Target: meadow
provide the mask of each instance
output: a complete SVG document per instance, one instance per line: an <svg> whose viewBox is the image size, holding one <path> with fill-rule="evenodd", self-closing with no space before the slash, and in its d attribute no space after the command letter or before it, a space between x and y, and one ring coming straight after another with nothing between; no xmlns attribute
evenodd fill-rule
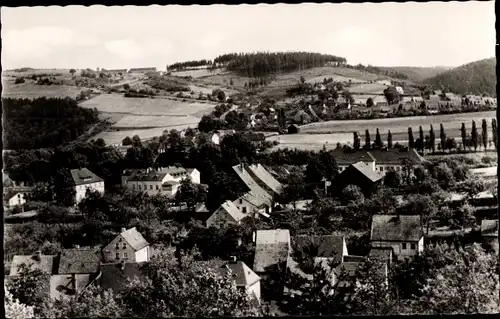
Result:
<svg viewBox="0 0 500 319"><path fill-rule="evenodd" d="M32 99L40 97L68 97L75 98L80 92L85 90L87 88L65 85L37 85L32 81L28 80L24 83L18 84L14 84L14 79L6 79L2 76L2 87L3 85L2 97L7 98L27 98Z"/></svg>
<svg viewBox="0 0 500 319"><path fill-rule="evenodd" d="M384 85L377 83L363 83L363 84L352 86L347 89L353 94L372 94L376 95L383 94L383 91L388 87Z"/></svg>

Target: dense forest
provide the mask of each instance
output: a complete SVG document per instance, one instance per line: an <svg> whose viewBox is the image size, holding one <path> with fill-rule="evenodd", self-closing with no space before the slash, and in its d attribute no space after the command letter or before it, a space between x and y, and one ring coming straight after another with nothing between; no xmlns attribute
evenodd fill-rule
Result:
<svg viewBox="0 0 500 319"><path fill-rule="evenodd" d="M43 97L32 100L28 99L14 99L10 98L2 99L4 116L4 137L3 141L5 149L26 149L56 147L60 145L74 140L88 129L89 125L93 124L98 122L98 111L95 109L87 109L79 107L74 99L66 98L47 98Z"/></svg>
<svg viewBox="0 0 500 319"><path fill-rule="evenodd" d="M397 74L401 74L405 75L407 80L420 83L421 82L428 78L436 76L452 68L447 67L403 67L405 66L397 67L380 67L376 67L383 71L395 72ZM400 78L396 76L392 75L391 77Z"/></svg>
<svg viewBox="0 0 500 319"><path fill-rule="evenodd" d="M209 60L203 59L204 60L200 60L181 62L177 62L167 66L168 71L178 71L186 69L186 68L203 66L210 65L213 63Z"/></svg>
<svg viewBox="0 0 500 319"><path fill-rule="evenodd" d="M367 66L361 65L363 64L357 64L359 65L351 66L347 66L354 69L374 74L390 77L398 79L407 80L409 79L408 75L402 72L399 72L395 70L379 68L379 67L369 65Z"/></svg>
<svg viewBox="0 0 500 319"><path fill-rule="evenodd" d="M278 52L274 53L262 52L256 53L234 53L221 55L214 59L213 67L225 66L228 71L232 71L248 77L262 77L283 72L288 72L316 67L321 67L328 63L341 64L346 64L346 58L317 53L303 52Z"/></svg>
<svg viewBox="0 0 500 319"><path fill-rule="evenodd" d="M491 58L470 63L448 71L431 78L424 80L425 83L437 88L445 88L451 92L459 94L486 94L492 96L496 96L496 58Z"/></svg>
<svg viewBox="0 0 500 319"><path fill-rule="evenodd" d="M156 75L149 78L151 79L145 83L151 87L156 90L164 90L170 92L186 91L190 91L190 89L187 82L180 78L161 76Z"/></svg>

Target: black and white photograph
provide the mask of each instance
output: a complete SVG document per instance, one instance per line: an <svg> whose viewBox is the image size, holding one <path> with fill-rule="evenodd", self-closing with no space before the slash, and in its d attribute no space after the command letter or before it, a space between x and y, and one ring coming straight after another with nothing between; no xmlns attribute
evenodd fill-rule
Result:
<svg viewBox="0 0 500 319"><path fill-rule="evenodd" d="M498 180L495 1L465 1L459 2L240 4L110 6L92 5L1 7L2 129L4 240L4 304L6 318L123 318L428 315L489 314L500 313Z"/></svg>

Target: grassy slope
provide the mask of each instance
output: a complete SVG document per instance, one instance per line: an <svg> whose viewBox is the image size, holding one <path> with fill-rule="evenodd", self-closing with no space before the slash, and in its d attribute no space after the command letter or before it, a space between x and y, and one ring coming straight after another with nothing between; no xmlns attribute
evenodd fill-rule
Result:
<svg viewBox="0 0 500 319"><path fill-rule="evenodd" d="M442 86L446 87L453 92L460 94L485 94L496 96L496 58L491 58L470 63L453 69L428 79L424 80L424 83L430 84L438 88Z"/></svg>

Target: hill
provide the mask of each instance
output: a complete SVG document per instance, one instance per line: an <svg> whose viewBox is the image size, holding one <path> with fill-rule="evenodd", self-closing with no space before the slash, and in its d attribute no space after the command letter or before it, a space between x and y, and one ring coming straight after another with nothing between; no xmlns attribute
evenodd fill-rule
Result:
<svg viewBox="0 0 500 319"><path fill-rule="evenodd" d="M424 80L424 83L431 85L436 88L440 88L443 87L455 93L462 94L486 94L492 96L496 96L496 58L489 58L464 65L445 72L433 77Z"/></svg>
<svg viewBox="0 0 500 319"><path fill-rule="evenodd" d="M380 69L389 73L403 74L407 79L416 82L421 82L428 78L430 78L438 75L451 69L450 67L420 67L403 66L399 67L377 67Z"/></svg>

